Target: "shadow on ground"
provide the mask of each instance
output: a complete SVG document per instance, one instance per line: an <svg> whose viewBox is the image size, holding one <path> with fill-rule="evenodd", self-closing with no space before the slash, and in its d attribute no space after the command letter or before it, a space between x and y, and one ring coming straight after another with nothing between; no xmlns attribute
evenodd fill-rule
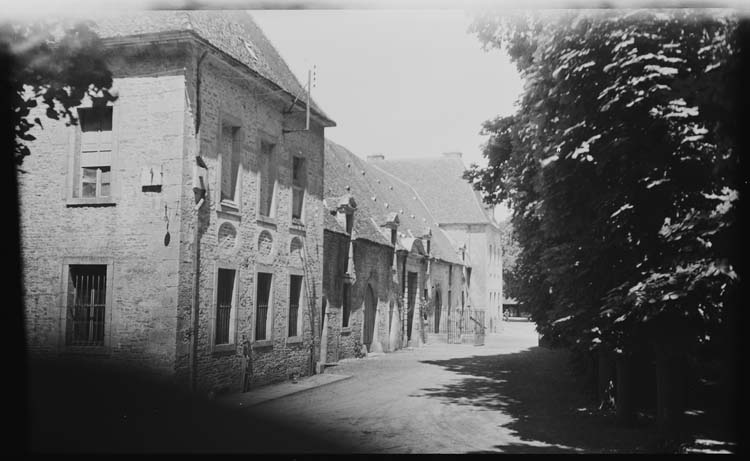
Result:
<svg viewBox="0 0 750 461"><path fill-rule="evenodd" d="M158 380L144 372L58 360L31 360L29 364L29 378L27 390L28 431L27 448L30 453L304 453L348 452L353 448L308 425L283 420L271 414L253 408L238 410L229 409L209 400L189 393L180 387Z"/></svg>
<svg viewBox="0 0 750 461"><path fill-rule="evenodd" d="M628 428L618 425L613 414L600 412L595 409L595 402L583 392L582 386L569 371L567 351L534 347L517 353L488 356L477 356L422 362L439 366L463 376L458 382L434 388L423 389L423 396L441 399L447 403L473 406L481 410L500 411L511 417L513 421L503 426L525 443L495 446L498 452L513 453L562 453L566 452L637 453L660 451L655 433L646 424L636 428Z"/></svg>

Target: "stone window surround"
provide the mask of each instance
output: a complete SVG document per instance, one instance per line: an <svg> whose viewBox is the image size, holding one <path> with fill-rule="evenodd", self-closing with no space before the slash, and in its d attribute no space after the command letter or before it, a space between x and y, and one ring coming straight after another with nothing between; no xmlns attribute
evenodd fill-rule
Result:
<svg viewBox="0 0 750 461"><path fill-rule="evenodd" d="M112 146L110 166L110 196L106 197L74 197L74 189L77 185L78 172L76 170L76 161L80 154L82 133L81 135L80 123L74 126L69 127L68 170L64 197L66 206L70 207L77 206L113 206L117 204L117 197L119 189L119 184L117 172L117 163L119 124L119 107L116 100L115 102L108 102L106 105L112 107ZM77 108L85 109L93 107L91 100L87 95Z"/></svg>
<svg viewBox="0 0 750 461"><path fill-rule="evenodd" d="M302 276L302 282L300 290L300 296L297 323L298 335L292 336L288 336L288 328L284 330L287 334L286 343L298 343L303 341L304 329L305 310L307 301L306 294L306 281L303 269L290 267L288 271L289 288L291 288L291 276ZM290 290L288 290L287 298L287 327L288 327L289 317L291 306Z"/></svg>
<svg viewBox="0 0 750 461"><path fill-rule="evenodd" d="M68 352L86 354L103 354L108 355L111 351L112 324L113 312L113 289L114 285L113 281L114 257L101 257L81 256L79 257L64 257L61 266L61 289L60 293L61 301L59 304L61 306L59 318L60 325L59 332L59 346L61 351ZM106 274L107 285L105 297L105 321L104 346L70 346L66 344L68 299L68 287L70 268L71 265L107 265Z"/></svg>
<svg viewBox="0 0 750 461"><path fill-rule="evenodd" d="M275 283L276 275L273 264L265 264L257 263L254 268L253 298L252 322L250 328L251 344L253 348L268 347L273 348L274 332L274 321ZM255 340L255 323L257 320L257 299L258 273L266 273L271 274L271 282L268 305L268 310L266 322L266 339L260 340Z"/></svg>
<svg viewBox="0 0 750 461"><path fill-rule="evenodd" d="M290 155L290 161L289 166L290 170L290 189L291 193L290 200L290 205L289 222L294 226L300 227L304 230L306 219L306 208L308 181L308 159L301 153L294 155ZM293 214L294 210L294 191L301 188L302 192L301 215L298 224L294 222ZM295 158L299 158L301 160L303 176L301 186L295 185L293 177L294 163Z"/></svg>
<svg viewBox="0 0 750 461"><path fill-rule="evenodd" d="M256 220L260 223L277 226L277 215L279 203L279 174L278 167L280 163L277 159L283 154L280 143L280 136L276 135L264 130L258 129L257 144L256 148L258 153L257 184ZM272 144L274 147L271 153L272 159L271 164L271 168L274 172L274 180L271 193L272 197L269 215L267 216L261 214L261 205L262 196L261 192L262 184L262 171L260 159L263 154L262 149L263 143ZM290 213L290 223L291 221L291 211Z"/></svg>
<svg viewBox="0 0 750 461"><path fill-rule="evenodd" d="M219 123L217 129L216 150L217 154L216 179L215 189L218 194L217 200L219 205L217 209L225 213L235 214L239 217L241 213L242 193L242 182L243 164L246 159L245 138L245 131L240 117L222 110L219 119ZM235 197L236 201L226 200L221 200L221 193L223 166L223 157L221 149L223 128L226 125L239 128L238 134L240 149L240 162L237 175L237 182L235 187L238 197Z"/></svg>
<svg viewBox="0 0 750 461"><path fill-rule="evenodd" d="M219 259L214 263L213 272L213 282L210 297L209 319L208 326L208 337L211 354L232 354L236 352L238 343L237 339L238 333L237 323L239 303L239 293L240 269L239 264L235 264ZM229 344L215 345L218 285L218 279L219 269L227 269L235 271L232 307L230 311L230 319Z"/></svg>

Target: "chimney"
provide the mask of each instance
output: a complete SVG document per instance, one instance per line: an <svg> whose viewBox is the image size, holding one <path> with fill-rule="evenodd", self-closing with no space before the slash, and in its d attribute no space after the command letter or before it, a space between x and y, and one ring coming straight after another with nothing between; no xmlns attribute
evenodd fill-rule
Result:
<svg viewBox="0 0 750 461"><path fill-rule="evenodd" d="M377 161L382 161L385 159L384 154L373 154L367 156L367 160L368 162Z"/></svg>
<svg viewBox="0 0 750 461"><path fill-rule="evenodd" d="M461 159L462 157L462 153L460 152L446 152L441 155L447 158L456 158Z"/></svg>

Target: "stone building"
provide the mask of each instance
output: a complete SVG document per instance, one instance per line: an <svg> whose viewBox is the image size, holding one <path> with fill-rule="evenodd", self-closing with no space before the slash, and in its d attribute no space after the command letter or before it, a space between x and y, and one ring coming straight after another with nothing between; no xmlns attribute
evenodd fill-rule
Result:
<svg viewBox="0 0 750 461"><path fill-rule="evenodd" d="M502 274L502 234L489 209L483 203L480 196L462 176L465 169L461 153L451 152L438 157L388 160L383 155L369 156L367 161L375 168L395 176L409 184L423 201L441 229L449 236L458 249L465 249L465 264L470 267L470 279L469 302L473 310L485 311L485 326L489 332L496 332L501 330L503 297Z"/></svg>
<svg viewBox="0 0 750 461"><path fill-rule="evenodd" d="M95 27L104 40L119 99L105 107L92 107L89 101L78 108L78 126L49 121L38 131L19 179L25 317L28 346L30 353L99 360L106 364L131 364L150 369L201 391L237 390L312 372L319 346L323 229L324 128L336 125L312 102L307 123L304 90L248 13L237 11L150 11L95 18Z"/></svg>
<svg viewBox="0 0 750 461"><path fill-rule="evenodd" d="M457 317L466 298L463 280L464 265L461 257L416 193L410 186L392 175L376 168L343 147L327 139L325 162L325 203L330 214L325 220L323 293L325 301L327 363L361 354L363 344L366 352L389 352L403 347L420 344L435 334L448 334L439 327L445 328L450 313Z"/></svg>

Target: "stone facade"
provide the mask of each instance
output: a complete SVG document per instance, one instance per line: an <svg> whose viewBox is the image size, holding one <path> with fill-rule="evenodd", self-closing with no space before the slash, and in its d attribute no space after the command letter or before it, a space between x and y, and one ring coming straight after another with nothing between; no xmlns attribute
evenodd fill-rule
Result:
<svg viewBox="0 0 750 461"><path fill-rule="evenodd" d="M465 287L462 282L463 266L449 239L432 219L412 188L401 181L375 169L342 147L327 140L325 185L326 199L330 213L325 222L324 292L327 302L327 362L360 356L365 352L389 352L406 347L418 347L426 341L441 340L434 333L445 335L445 327L448 313L459 309ZM344 327L342 322L344 285L352 280L350 291L351 311L348 325Z"/></svg>
<svg viewBox="0 0 750 461"><path fill-rule="evenodd" d="M96 356L98 361L139 363L202 391L232 391L311 373L319 348L323 247L323 130L333 122L314 112L309 130L304 130L304 111L287 112L293 99L236 61L191 35L167 44L158 37L121 39L111 44L111 67L119 97L113 104L111 197L94 201L73 197L75 157L80 151L80 129L49 121L38 134L19 180L26 325L29 350L33 353ZM107 297L104 341L101 346L71 347L65 339L70 267L80 264L107 265ZM270 218L259 214L260 143L273 144L274 196ZM217 345L218 297L219 273L233 274L228 340ZM258 272L272 273L267 338L255 338ZM304 158L305 189L301 222L292 220L292 157ZM289 332L290 276L303 277L296 335ZM227 161L237 161L236 200L221 199L222 183L227 184ZM195 173L196 155L205 163L205 196L196 212ZM159 174L160 187L143 187L144 169Z"/></svg>

